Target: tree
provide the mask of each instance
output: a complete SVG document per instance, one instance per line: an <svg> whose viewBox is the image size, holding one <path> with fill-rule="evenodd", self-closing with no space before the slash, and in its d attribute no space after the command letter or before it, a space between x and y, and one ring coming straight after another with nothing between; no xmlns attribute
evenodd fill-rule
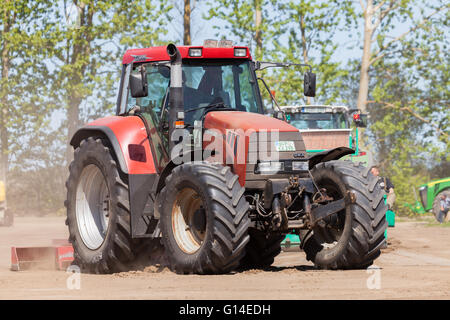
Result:
<svg viewBox="0 0 450 320"><path fill-rule="evenodd" d="M438 14L450 8L450 4L443 1L438 1L433 4L426 2L411 0L382 0L376 1L372 0L360 1L364 25L363 46L360 70L360 83L357 106L363 113L366 112L366 108L369 92L370 75L369 70L374 64L385 57L399 52L398 47L399 43L410 35L421 29ZM399 23L410 26L406 31L397 31L396 27Z"/></svg>
<svg viewBox="0 0 450 320"><path fill-rule="evenodd" d="M1 179L5 181L8 170L12 152L14 148L20 148L20 139L28 131L37 128L41 125L45 115L51 110L52 104L44 101L47 94L47 67L44 62L46 52L45 48L44 33L51 24L46 19L51 7L51 1L36 1L2 0L0 4L0 52L1 56L0 101L0 127Z"/></svg>
<svg viewBox="0 0 450 320"><path fill-rule="evenodd" d="M235 40L239 41L242 45L248 45L254 54L255 58L259 60L270 50L271 38L276 34L279 29L281 22L274 11L275 0L241 0L237 1L231 0L220 0L208 3L210 7L208 14L205 18L209 20L217 18L225 22L224 31L218 26L213 26L218 30L217 37L224 37L224 34L233 35Z"/></svg>
<svg viewBox="0 0 450 320"><path fill-rule="evenodd" d="M159 43L159 36L167 32L165 27L167 20L166 13L172 8L161 2L155 5L155 1L146 0L130 2L126 1L68 0L64 1L65 15L72 8L76 8L74 16L62 16L60 12L56 11L55 20L72 22L60 27L56 27L51 31L57 35L53 43L53 54L52 61L56 67L53 74L55 80L53 84L54 94L61 104L67 111L67 136L69 140L84 120L92 115L96 115L112 108L116 95L115 88L118 81L119 69L121 58L126 47L131 46L150 46ZM68 146L66 154L67 163L72 159L72 149Z"/></svg>
<svg viewBox="0 0 450 320"><path fill-rule="evenodd" d="M325 103L332 103L339 97L341 84L340 79L347 72L333 58L338 46L333 40L333 34L345 27L344 21L346 17L341 13L350 11L350 1L320 1L316 0L310 1L300 0L302 1L293 1L281 2L278 7L283 23L277 36L273 41L275 47L273 59L281 59L295 63L311 64L318 75L318 98ZM272 76L283 81L270 81L277 85L277 98L283 103L295 103L303 99L303 78L298 68L289 68L276 73ZM287 47L282 45L278 40L287 34ZM311 98L307 97L307 103L311 104Z"/></svg>
<svg viewBox="0 0 450 320"><path fill-rule="evenodd" d="M428 21L416 32L414 37L401 39L397 45L398 53L394 56L386 56L375 63L371 71L372 99L368 101L368 110L371 116L371 123L369 135L370 140L375 142L377 157L386 174L392 178L398 197L397 205L399 210L405 210L400 207L404 202L413 202L411 186L416 186L427 181L432 177L436 179L437 167L448 167L450 162L450 155L448 151L450 147L450 114L447 109L450 104L450 73L448 69L449 53L449 40L445 32L449 19L447 11L446 16L438 16L434 19Z"/></svg>
<svg viewBox="0 0 450 320"><path fill-rule="evenodd" d="M179 39L182 40L183 45L192 45L193 39L202 29L199 18L197 15L198 10L199 2L192 0L171 0L172 8L168 16L172 22L170 25Z"/></svg>
<svg viewBox="0 0 450 320"><path fill-rule="evenodd" d="M184 28L183 41L184 45L191 45L191 11L190 0L184 0L184 9L183 22Z"/></svg>

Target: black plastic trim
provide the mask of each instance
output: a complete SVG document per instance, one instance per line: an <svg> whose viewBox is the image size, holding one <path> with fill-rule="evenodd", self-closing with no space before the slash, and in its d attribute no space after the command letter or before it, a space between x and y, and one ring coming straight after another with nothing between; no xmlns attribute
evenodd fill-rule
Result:
<svg viewBox="0 0 450 320"><path fill-rule="evenodd" d="M128 174L128 169L126 164L125 159L116 136L112 130L108 127L104 126L89 126L91 125L80 128L75 133L70 142L70 143L74 148L78 147L81 141L93 135L93 133L98 132L104 134L109 140L113 148L121 169L123 173Z"/></svg>

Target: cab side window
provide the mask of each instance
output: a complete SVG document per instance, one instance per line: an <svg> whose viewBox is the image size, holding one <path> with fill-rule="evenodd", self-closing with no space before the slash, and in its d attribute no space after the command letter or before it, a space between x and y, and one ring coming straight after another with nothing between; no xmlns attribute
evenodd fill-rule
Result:
<svg viewBox="0 0 450 320"><path fill-rule="evenodd" d="M144 64L145 70L147 74L148 90L148 96L140 98L135 98L131 97L131 92L128 93L128 97L127 110L129 110L135 106L139 106L142 113L146 115L150 115L155 123L159 123L161 116L161 112L164 103L167 103L166 98L168 92L170 76L170 69L165 66L146 64ZM132 73L138 72L138 66L133 68Z"/></svg>

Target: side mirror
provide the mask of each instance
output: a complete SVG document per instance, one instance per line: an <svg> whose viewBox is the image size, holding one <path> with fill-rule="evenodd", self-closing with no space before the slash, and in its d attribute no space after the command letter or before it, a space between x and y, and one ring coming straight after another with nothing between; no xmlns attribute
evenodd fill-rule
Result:
<svg viewBox="0 0 450 320"><path fill-rule="evenodd" d="M131 96L134 98L139 98L148 96L148 91L147 74L145 68L146 67L140 66L138 70L138 72L130 74L130 84Z"/></svg>
<svg viewBox="0 0 450 320"><path fill-rule="evenodd" d="M316 74L313 73L308 71L304 75L304 95L310 97L315 97L316 89Z"/></svg>
<svg viewBox="0 0 450 320"><path fill-rule="evenodd" d="M356 113L354 114L353 115L353 122L355 123L356 127L360 127L364 128L367 127L367 114Z"/></svg>

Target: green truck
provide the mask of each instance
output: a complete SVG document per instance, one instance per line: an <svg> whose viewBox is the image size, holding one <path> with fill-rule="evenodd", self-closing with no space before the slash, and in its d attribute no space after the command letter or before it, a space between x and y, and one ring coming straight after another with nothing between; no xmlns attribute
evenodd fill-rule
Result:
<svg viewBox="0 0 450 320"><path fill-rule="evenodd" d="M297 106L280 106L280 109L285 113L287 121L292 125L298 128L302 135L308 155L334 148L343 146L351 148L355 150L353 154L346 157L356 162L363 162L366 166L371 162L371 158L367 152L360 150L359 145L359 138L358 127L365 127L367 122L367 116L360 113L358 109L350 109L346 106L318 105L301 105Z"/></svg>
<svg viewBox="0 0 450 320"><path fill-rule="evenodd" d="M450 198L450 177L441 179L434 180L420 186L419 185L419 190L420 202L416 201L415 206L407 205L412 211L419 214L427 212L432 211L437 220L440 209L440 199L441 195L445 195Z"/></svg>

